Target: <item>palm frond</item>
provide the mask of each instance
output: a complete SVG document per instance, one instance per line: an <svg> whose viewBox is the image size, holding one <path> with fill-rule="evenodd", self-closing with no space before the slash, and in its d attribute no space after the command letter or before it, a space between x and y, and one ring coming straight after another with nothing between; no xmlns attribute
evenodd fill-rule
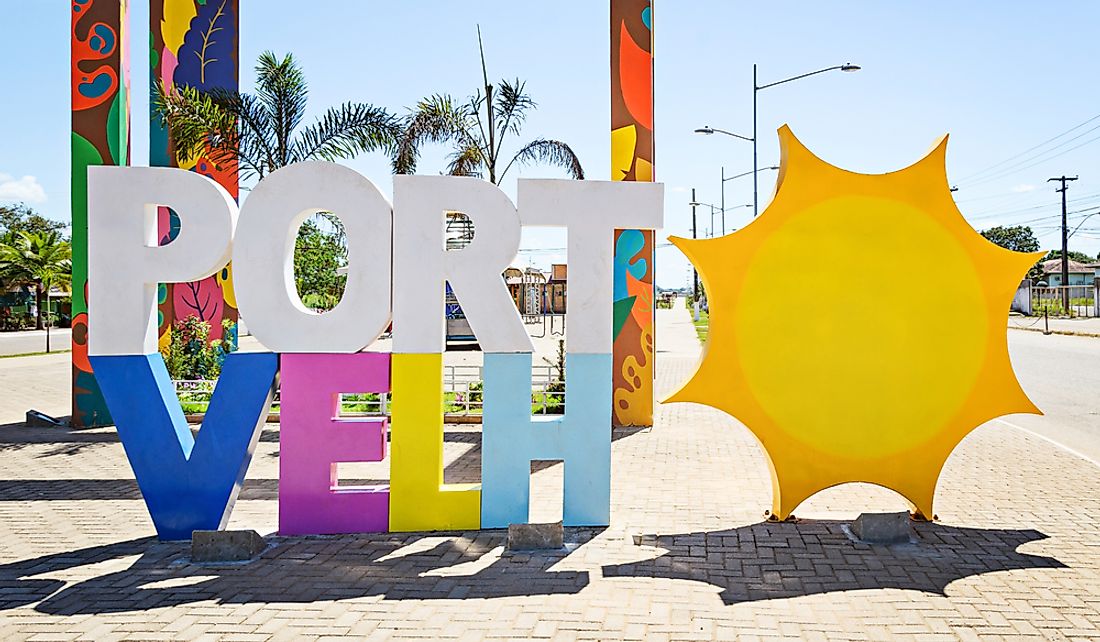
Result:
<svg viewBox="0 0 1100 642"><path fill-rule="evenodd" d="M518 135L526 118L528 110L535 109L537 105L530 95L525 92L525 83L517 78L513 81L502 81L497 91L495 100L497 113L501 119L498 134L499 138L503 140L504 134L509 133Z"/></svg>
<svg viewBox="0 0 1100 642"><path fill-rule="evenodd" d="M469 145L458 149L450 155L450 161L447 168L447 174L455 176L469 176L482 177L481 168L486 167L487 163L482 148L476 145Z"/></svg>
<svg viewBox="0 0 1100 642"><path fill-rule="evenodd" d="M237 145L238 135L236 120L232 107L228 104L231 100L230 92L220 91L203 92L189 86L167 88L161 83L157 83L154 107L160 118L162 125L168 129L173 143L177 161L184 161L206 153L208 149L218 152L234 152Z"/></svg>
<svg viewBox="0 0 1100 642"><path fill-rule="evenodd" d="M357 153L382 149L392 152L395 148L400 132L400 126L397 120L384 109L367 104L350 102L338 107L329 109L318 121L302 130L293 144L289 154L290 161L295 162L317 158L328 160L353 157Z"/></svg>
<svg viewBox="0 0 1100 642"><path fill-rule="evenodd" d="M292 134L303 118L308 98L308 85L303 71L291 53L286 55L280 60L272 51L265 51L260 56L256 65L257 81L257 89L256 96L268 112L274 132L276 162L281 166L288 164Z"/></svg>
<svg viewBox="0 0 1100 642"><path fill-rule="evenodd" d="M573 178L579 180L584 180L584 171L578 158L571 148L564 142L550 139L536 139L523 147L513 158L505 169L500 175L501 180L514 163L525 165L536 163L542 163L562 168Z"/></svg>
<svg viewBox="0 0 1100 642"><path fill-rule="evenodd" d="M454 142L457 147L466 147L474 137L470 130L472 117L466 105L459 105L449 95L437 94L420 101L406 118L402 133L393 154L392 163L395 174L409 174L415 172L421 145L426 142L438 143L447 142Z"/></svg>

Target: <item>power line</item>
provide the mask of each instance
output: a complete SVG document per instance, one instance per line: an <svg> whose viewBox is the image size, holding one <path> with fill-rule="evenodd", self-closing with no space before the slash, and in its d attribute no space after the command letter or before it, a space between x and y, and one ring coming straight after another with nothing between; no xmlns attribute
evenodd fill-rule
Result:
<svg viewBox="0 0 1100 642"><path fill-rule="evenodd" d="M970 180L968 179L974 178L1023 156L1052 142L1100 118L1100 113L1083 122L1057 135L1006 159L959 179L961 183Z"/></svg>
<svg viewBox="0 0 1100 642"><path fill-rule="evenodd" d="M1087 140L1084 142L1064 150L1054 155L1043 158L1009 171L984 178L972 183L967 184L968 187L972 187L1001 179L1060 157L1075 150L1095 142L1100 141L1100 135ZM1052 151L1057 148L1052 148L1046 152ZM1078 136L1070 140L1075 140Z"/></svg>

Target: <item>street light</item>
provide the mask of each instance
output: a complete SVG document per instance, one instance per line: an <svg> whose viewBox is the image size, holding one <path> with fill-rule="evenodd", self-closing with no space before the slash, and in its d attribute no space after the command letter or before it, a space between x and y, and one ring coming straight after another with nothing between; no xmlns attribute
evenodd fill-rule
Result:
<svg viewBox="0 0 1100 642"><path fill-rule="evenodd" d="M836 70L844 72L855 72L862 68L849 62L842 65L834 66L802 74L778 81L762 85L757 85L757 66L754 62L753 69L753 161L754 172L758 168L757 159L757 94L761 90L815 75ZM757 175L754 173L754 216L758 215L758 187Z"/></svg>
<svg viewBox="0 0 1100 642"><path fill-rule="evenodd" d="M725 233L725 223L724 219L725 205L725 183L730 180L747 176L751 174L755 176L755 174L763 171L778 170L779 166L773 166L762 168L728 177L725 176L724 171L724 166L721 167L721 202L723 213L722 220L721 218L723 236Z"/></svg>
<svg viewBox="0 0 1100 642"><path fill-rule="evenodd" d="M716 205L694 200L688 204L694 208L700 206L701 206L710 208L711 212L710 227L708 237L712 237L715 231L714 226L714 220L715 212L720 212L723 222L725 211L731 210L744 207L752 207L752 203L743 204L723 209ZM725 235L724 223L723 224L722 235Z"/></svg>

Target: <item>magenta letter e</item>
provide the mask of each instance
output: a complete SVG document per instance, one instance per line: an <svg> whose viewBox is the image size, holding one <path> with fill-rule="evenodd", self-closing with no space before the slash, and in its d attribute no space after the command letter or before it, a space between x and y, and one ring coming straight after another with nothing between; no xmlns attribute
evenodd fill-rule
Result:
<svg viewBox="0 0 1100 642"><path fill-rule="evenodd" d="M351 354L282 354L281 359L281 397L279 508L279 533L285 535L326 534L387 531L389 486L338 487L337 463L381 461L386 455L387 423L385 418L350 419L339 417L340 393L384 393L390 390L390 355L379 353L355 353Z"/></svg>

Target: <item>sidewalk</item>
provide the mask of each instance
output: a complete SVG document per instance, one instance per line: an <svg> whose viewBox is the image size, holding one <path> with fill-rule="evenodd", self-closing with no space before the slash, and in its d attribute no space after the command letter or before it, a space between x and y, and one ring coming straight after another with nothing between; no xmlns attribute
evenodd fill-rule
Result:
<svg viewBox="0 0 1100 642"><path fill-rule="evenodd" d="M800 523L767 524L762 512L770 506L770 481L764 457L748 430L720 412L692 404L660 405L653 429L615 431L613 448L612 525L568 534L580 546L568 553L506 554L502 531L277 538L261 559L248 565L204 567L189 564L184 545L157 543L120 445L111 430L73 431L0 427L0 639L191 640L449 639L680 640L729 639L887 640L1100 640L1100 468L1035 437L991 421L967 438L947 463L937 493L937 523L916 525L920 543L887 547L849 542L842 527L860 511L903 511L903 500L880 488L851 484L820 493L797 510ZM277 515L278 432L269 426L260 442L230 526L273 533ZM686 309L658 311L658 396L689 376L700 351ZM479 466L479 433L460 428L445 440L446 481L477 481ZM534 473L536 520L560 511L560 464ZM386 461L363 470L370 477L385 476Z"/></svg>
<svg viewBox="0 0 1100 642"><path fill-rule="evenodd" d="M1067 319L1055 318L1045 319L1040 316L1034 317L1010 316L1008 320L1009 329L1025 330L1042 332L1049 328L1050 333L1100 337L1100 318L1083 318Z"/></svg>

